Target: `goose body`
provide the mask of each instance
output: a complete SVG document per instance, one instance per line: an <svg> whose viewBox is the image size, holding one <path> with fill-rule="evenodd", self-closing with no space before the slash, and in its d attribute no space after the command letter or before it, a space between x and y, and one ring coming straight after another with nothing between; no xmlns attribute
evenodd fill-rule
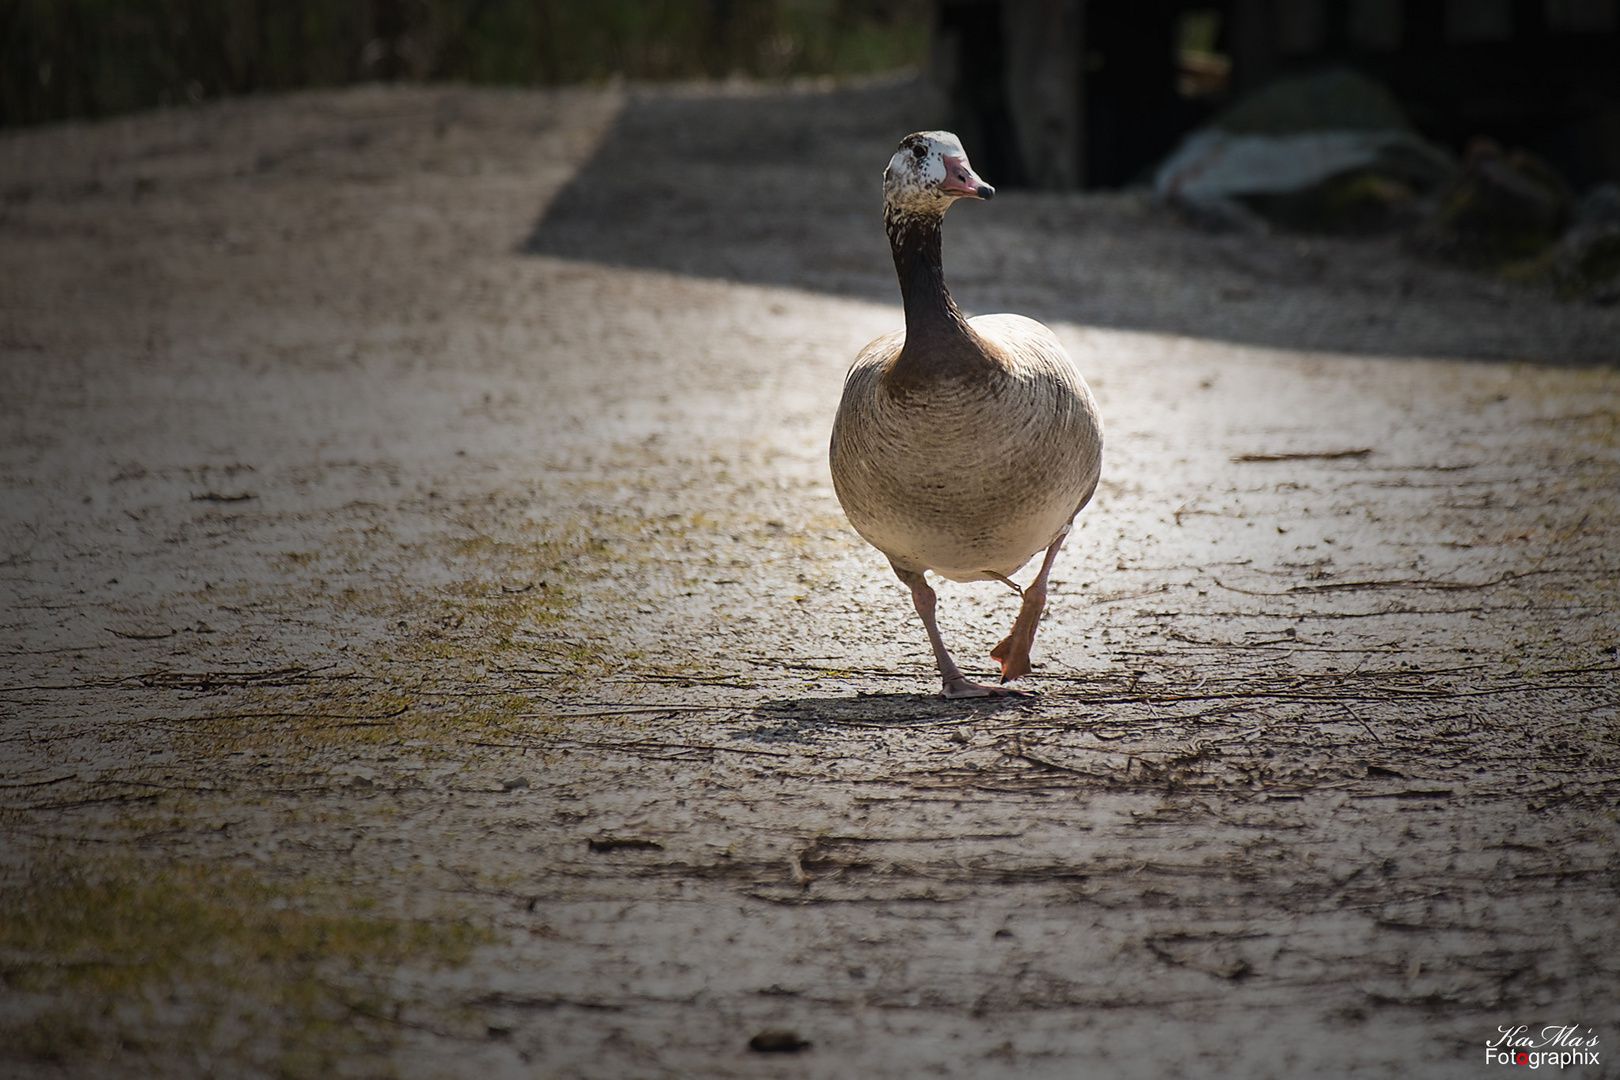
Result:
<svg viewBox="0 0 1620 1080"><path fill-rule="evenodd" d="M1010 693L1007 687L980 685L963 676L939 636L925 570L956 581L1007 581L1038 552L1047 552L1010 635L992 653L1002 666L1002 683L1029 672L1028 653L1045 604L1047 576L1073 519L1095 491L1100 472L1103 429L1091 392L1054 334L1035 320L1007 313L965 319L943 286L939 231L945 209L957 197L989 198L994 192L973 174L958 140L947 132L908 135L885 171L885 218L906 307L906 327L870 342L850 367L832 434L829 461L837 495L855 531L880 551L909 589L933 647L947 698Z"/></svg>

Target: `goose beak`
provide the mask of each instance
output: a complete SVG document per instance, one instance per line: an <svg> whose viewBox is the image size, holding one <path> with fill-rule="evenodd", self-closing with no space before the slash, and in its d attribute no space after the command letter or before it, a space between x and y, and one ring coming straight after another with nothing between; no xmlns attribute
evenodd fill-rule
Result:
<svg viewBox="0 0 1620 1080"><path fill-rule="evenodd" d="M989 200L995 195L995 189L978 178L964 158L948 155L941 155L947 173L940 187L942 193L956 197L967 197Z"/></svg>

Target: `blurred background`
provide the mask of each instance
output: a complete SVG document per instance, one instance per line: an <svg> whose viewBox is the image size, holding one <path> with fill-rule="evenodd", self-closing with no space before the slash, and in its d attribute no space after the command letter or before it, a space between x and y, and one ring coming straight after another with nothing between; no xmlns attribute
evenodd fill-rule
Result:
<svg viewBox="0 0 1620 1080"><path fill-rule="evenodd" d="M667 80L740 76L772 79L808 74L861 74L919 65L927 55L931 14L929 0L0 0L0 125L26 124L198 101L223 95L341 85L374 80L458 81L511 86L549 86L614 79Z"/></svg>
<svg viewBox="0 0 1620 1080"><path fill-rule="evenodd" d="M1188 132L1243 98L1288 78L1336 68L1352 69L1392 94L1396 110L1361 100L1294 100L1275 103L1272 116L1248 116L1245 130L1296 130L1310 125L1368 128L1406 122L1427 138L1458 153L1479 136L1532 150L1555 164L1577 187L1620 178L1620 23L1615 0L1144 0L1130 3L1109 0L945 0L934 5L933 63L953 92L964 127L1016 133L1016 143L997 148L1015 170L1043 186L1114 187L1138 180Z"/></svg>
<svg viewBox="0 0 1620 1080"><path fill-rule="evenodd" d="M1551 282L1563 297L1620 303L1620 0L0 0L0 126L15 127L272 91L403 81L510 86L741 80L755 87L802 85L802 77L898 75L907 87L845 102L881 142L913 127L947 125L963 137L981 174L1004 189L1147 190L1189 222L1215 232L1401 235L1415 252L1515 279ZM734 133L693 120L688 157L748 167ZM810 122L807 98L791 94L745 126L773 140ZM554 213L550 253L612 255L595 233L577 243L561 234ZM818 155L854 148L856 132L847 118L819 133ZM605 199L613 140L599 170L582 175L574 194ZM849 175L860 183L877 151L862 145ZM637 154L670 141L652 129L652 141L620 148ZM584 204L593 228L608 215Z"/></svg>
<svg viewBox="0 0 1620 1080"><path fill-rule="evenodd" d="M635 0L3 0L0 4L0 125L15 126L202 101L221 96L392 79L539 86L599 81L864 74L922 68L949 94L953 122L984 168L1010 186L1109 188L1143 181L1179 140L1239 99L1289 75L1346 66L1388 90L1415 131L1460 155L1477 136L1535 152L1577 189L1620 178L1620 14L1615 0ZM1320 124L1369 123L1363 102L1326 102L1344 114L1315 117ZM1309 124L1312 117L1250 117L1251 125Z"/></svg>

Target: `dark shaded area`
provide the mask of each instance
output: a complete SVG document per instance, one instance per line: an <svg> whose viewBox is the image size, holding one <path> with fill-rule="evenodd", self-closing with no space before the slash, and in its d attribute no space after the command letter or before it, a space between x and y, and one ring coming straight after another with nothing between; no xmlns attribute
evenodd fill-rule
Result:
<svg viewBox="0 0 1620 1080"><path fill-rule="evenodd" d="M1075 176L1084 188L1116 188L1143 181L1183 135L1205 121L1224 103L1229 64L1223 53L1214 84L1190 90L1183 64L1186 16L1205 17L1211 28L1231 24L1231 5L1187 0L1054 0L1044 4L1005 3L1001 0L936 0L936 67L945 77L952 124L961 129L981 129L992 154L986 160L1011 188L1032 184L1041 170L1020 155L1040 143L1045 154L1072 159L1073 170L1046 174ZM1078 59L1066 55L1071 47L1045 31L1059 11L1072 16L1080 25ZM1073 117L1072 138L1040 139L1034 133L1060 117ZM1010 103L1012 84L1021 81L1032 83L1025 108ZM1014 26L1033 23L1021 49L1014 45Z"/></svg>
<svg viewBox="0 0 1620 1080"><path fill-rule="evenodd" d="M853 697L819 696L771 699L759 704L749 716L758 724L729 731L729 738L755 743L812 745L846 737L850 728L952 727L1006 714L1023 715L1040 705L1039 694L1021 697L993 697L947 701L936 694L859 692Z"/></svg>
<svg viewBox="0 0 1620 1080"><path fill-rule="evenodd" d="M1458 151L1479 136L1532 151L1549 161L1578 190L1606 180L1620 180L1620 16L1611 0L1576 4L1529 0L1446 3L1441 0L1407 0L1398 4L1316 3L1319 13L1296 28L1283 27L1280 19L1256 19L1247 50L1234 55L1233 78L1238 90L1257 86L1278 73L1346 62L1391 87L1417 129L1425 136ZM1253 4L1227 3L1234 19Z"/></svg>
<svg viewBox="0 0 1620 1080"><path fill-rule="evenodd" d="M1007 54L999 5L983 3L950 3L940 5L936 13L937 41L951 41L954 68L948 124L967 146L975 147L974 161L985 174L997 176L1000 188L1031 187L1031 170L1018 145L1012 107L1007 95Z"/></svg>
<svg viewBox="0 0 1620 1080"><path fill-rule="evenodd" d="M827 727L840 724L875 724L879 726L908 726L944 723L956 724L1011 711L1028 712L1040 705L1040 696L971 698L946 701L936 694L859 692L853 697L815 696L769 699L757 706L752 714L754 718L771 724Z"/></svg>
<svg viewBox="0 0 1620 1080"><path fill-rule="evenodd" d="M1210 102L1188 100L1176 93L1176 33L1179 4L1157 3L1095 3L1087 5L1084 35L1089 58L1083 94L1085 129L1085 186L1111 188L1142 181L1160 159L1172 149L1180 136L1205 120L1213 109Z"/></svg>
<svg viewBox="0 0 1620 1080"><path fill-rule="evenodd" d="M954 297L968 312L1015 311L1046 321L1174 333L1259 345L1378 354L1454 356L1561 363L1613 363L1617 358L1614 308L1552 302L1548 292L1429 262L1408 252L1398 238L1214 235L1189 227L1142 196L1017 191L953 210L945 228L946 277ZM898 305L898 290L881 223L881 172L903 135L943 124L947 105L925 80L911 78L835 88L650 91L633 95L592 158L548 207L523 246L530 253L822 292ZM978 171L993 185L1004 181L985 166Z"/></svg>
<svg viewBox="0 0 1620 1080"><path fill-rule="evenodd" d="M942 104L922 80L909 79L827 91L770 90L726 93L648 94L633 97L592 159L553 202L525 246L529 252L775 285L785 285L885 301L897 297L893 270L881 224L881 173L904 134L943 125Z"/></svg>
<svg viewBox="0 0 1620 1080"><path fill-rule="evenodd" d="M1080 18L1083 56L1071 85L1049 90L1080 116L1073 145L1050 146L1047 152L1074 156L1083 188L1112 188L1142 181L1183 135L1205 122L1221 107L1276 78L1347 64L1391 87L1419 133L1460 153L1477 136L1530 150L1552 163L1578 191L1604 181L1620 181L1620 7L1611 0L1048 0L1040 5L1001 0L935 0L937 66L949 87L952 122L967 128L984 127L987 164L1005 169L1003 184L1017 187L1038 171L1017 158L1018 135L1050 118L1009 105L1009 85L1030 67L1051 62L1055 41L1018 56L1007 29L1023 20L1045 20L1061 9Z"/></svg>

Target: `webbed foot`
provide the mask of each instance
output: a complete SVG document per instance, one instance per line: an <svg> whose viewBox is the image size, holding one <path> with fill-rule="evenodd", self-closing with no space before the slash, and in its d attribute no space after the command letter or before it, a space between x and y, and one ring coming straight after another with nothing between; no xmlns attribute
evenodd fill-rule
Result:
<svg viewBox="0 0 1620 1080"><path fill-rule="evenodd" d="M992 649L990 656L1000 664L1002 670L1001 681L1005 683L1023 677L1031 672L1030 651L1034 640L1039 614L1026 622L1022 612L1011 633Z"/></svg>
<svg viewBox="0 0 1620 1080"><path fill-rule="evenodd" d="M1028 697L1033 696L1029 691L998 685L986 685L975 682L962 675L958 675L953 678L948 678L943 681L941 696L948 699L978 698L985 697Z"/></svg>

